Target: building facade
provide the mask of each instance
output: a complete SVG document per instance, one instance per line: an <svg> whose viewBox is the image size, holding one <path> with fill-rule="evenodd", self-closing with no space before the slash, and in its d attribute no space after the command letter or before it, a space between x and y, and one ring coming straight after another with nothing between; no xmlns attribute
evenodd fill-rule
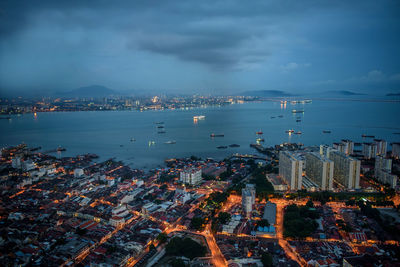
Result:
<svg viewBox="0 0 400 267"><path fill-rule="evenodd" d="M333 190L333 181L334 165L333 161L317 153L312 152L306 154L306 164L305 171L306 175L310 180L314 182L319 186L321 190Z"/></svg>
<svg viewBox="0 0 400 267"><path fill-rule="evenodd" d="M247 217L250 217L251 213L253 209L253 205L255 204L255 195L256 197L255 185L253 184L247 184L245 188L242 189L242 209L244 213L245 213Z"/></svg>
<svg viewBox="0 0 400 267"><path fill-rule="evenodd" d="M195 185L199 184L202 180L202 173L201 169L191 168L187 168L189 169L184 169L184 170L180 172L180 181L188 185Z"/></svg>
<svg viewBox="0 0 400 267"><path fill-rule="evenodd" d="M358 189L360 188L359 184L360 180L360 161L351 157L350 157L345 154L338 151L332 151L330 154L330 158L334 164L334 169L333 176L335 180L343 186L348 189Z"/></svg>
<svg viewBox="0 0 400 267"><path fill-rule="evenodd" d="M375 165L374 174L375 178L379 180L381 183L388 184L394 189L397 185L398 177L395 175L391 173L392 169L392 159L386 158L382 156L377 156L375 160Z"/></svg>
<svg viewBox="0 0 400 267"><path fill-rule="evenodd" d="M302 180L303 164L303 160L296 156L292 153L288 151L281 151L279 155L279 175L287 182L290 187L291 190L300 190L302 187Z"/></svg>

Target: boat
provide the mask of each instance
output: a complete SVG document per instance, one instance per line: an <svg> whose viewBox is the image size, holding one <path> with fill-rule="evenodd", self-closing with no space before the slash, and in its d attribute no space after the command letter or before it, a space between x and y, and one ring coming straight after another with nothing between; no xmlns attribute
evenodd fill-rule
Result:
<svg viewBox="0 0 400 267"><path fill-rule="evenodd" d="M329 130L324 130L321 132L326 133L331 133L331 131Z"/></svg>
<svg viewBox="0 0 400 267"><path fill-rule="evenodd" d="M293 130L286 130L285 133L293 133L295 131Z"/></svg>
<svg viewBox="0 0 400 267"><path fill-rule="evenodd" d="M229 147L240 147L240 145L238 144L233 144L229 145Z"/></svg>
<svg viewBox="0 0 400 267"><path fill-rule="evenodd" d="M304 110L298 110L294 109L293 108L292 113L304 113Z"/></svg>
<svg viewBox="0 0 400 267"><path fill-rule="evenodd" d="M155 122L155 124L164 124L164 122L162 121L160 122Z"/></svg>
<svg viewBox="0 0 400 267"><path fill-rule="evenodd" d="M157 128L164 128L164 126L163 126L159 125L161 126L157 126Z"/></svg>
<svg viewBox="0 0 400 267"><path fill-rule="evenodd" d="M296 122L301 122L301 119L297 119Z"/></svg>
<svg viewBox="0 0 400 267"><path fill-rule="evenodd" d="M255 133L258 135L262 135L263 133L261 130Z"/></svg>
<svg viewBox="0 0 400 267"><path fill-rule="evenodd" d="M276 117L272 116L269 118L273 119Z"/></svg>
<svg viewBox="0 0 400 267"><path fill-rule="evenodd" d="M196 120L201 120L205 119L205 116L203 115L199 115L197 116L193 116L193 119Z"/></svg>
<svg viewBox="0 0 400 267"><path fill-rule="evenodd" d="M59 146L57 149L58 152L66 151L66 149L62 147Z"/></svg>
<svg viewBox="0 0 400 267"><path fill-rule="evenodd" d="M158 134L165 134L167 132L165 131L158 131Z"/></svg>
<svg viewBox="0 0 400 267"><path fill-rule="evenodd" d="M256 141L259 142L264 142L265 141L264 138L257 138Z"/></svg>
<svg viewBox="0 0 400 267"><path fill-rule="evenodd" d="M174 140L169 140L171 141L166 141L165 144L176 144L176 141Z"/></svg>
<svg viewBox="0 0 400 267"><path fill-rule="evenodd" d="M375 136L371 135L362 134L362 137L365 138L375 138Z"/></svg>
<svg viewBox="0 0 400 267"><path fill-rule="evenodd" d="M137 140L135 138L130 138L132 139L129 141L133 142Z"/></svg>
<svg viewBox="0 0 400 267"><path fill-rule="evenodd" d="M217 149L227 149L229 147L227 146L218 146Z"/></svg>
<svg viewBox="0 0 400 267"><path fill-rule="evenodd" d="M300 131L293 133L297 135L299 135L303 133Z"/></svg>
<svg viewBox="0 0 400 267"><path fill-rule="evenodd" d="M282 118L283 118L283 115L280 115L277 117Z"/></svg>
<svg viewBox="0 0 400 267"><path fill-rule="evenodd" d="M211 138L216 137L224 137L224 134L217 134L213 133L209 135L211 136L209 137L213 137Z"/></svg>

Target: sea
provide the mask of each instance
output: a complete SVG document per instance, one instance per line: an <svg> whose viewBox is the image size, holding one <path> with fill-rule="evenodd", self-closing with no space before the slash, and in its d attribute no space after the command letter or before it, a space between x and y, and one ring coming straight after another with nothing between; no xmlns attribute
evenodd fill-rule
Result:
<svg viewBox="0 0 400 267"><path fill-rule="evenodd" d="M321 100L313 100L312 103L282 103L278 101L252 102L222 106L211 106L187 109L142 111L104 111L82 112L58 112L15 115L9 120L0 119L0 147L7 147L24 143L31 147L41 147L42 152L54 150L59 147L66 148L65 152L49 152L58 157L73 156L89 153L97 154L100 161L112 158L122 161L133 168L150 169L164 166L165 159L195 156L203 158L222 159L235 153L246 154L258 154L249 144L256 143L256 138L264 138L263 145L268 147L287 142L304 144L306 146L317 146L349 139L355 142L370 142L372 138L363 138L362 134L370 135L388 141L388 151L392 142L400 142L400 102ZM211 133L225 135L221 137L210 138ZM195 120L193 116L205 116L204 119ZM294 109L304 111L304 113L292 113ZM287 133L289 129L302 134ZM241 147L228 147L232 144L237 144ZM221 145L229 148L218 149ZM324 134L323 131L332 131ZM263 132L262 136L256 133Z"/></svg>

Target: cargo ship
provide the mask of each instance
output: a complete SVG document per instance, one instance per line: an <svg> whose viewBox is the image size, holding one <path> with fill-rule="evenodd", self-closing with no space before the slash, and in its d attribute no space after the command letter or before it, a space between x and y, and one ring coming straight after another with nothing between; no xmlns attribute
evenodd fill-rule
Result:
<svg viewBox="0 0 400 267"><path fill-rule="evenodd" d="M286 130L285 133L293 133L295 131L293 130Z"/></svg>
<svg viewBox="0 0 400 267"><path fill-rule="evenodd" d="M224 134L217 134L213 133L209 135L211 136L209 137L213 137L211 138L216 137L224 137Z"/></svg>
<svg viewBox="0 0 400 267"><path fill-rule="evenodd" d="M304 113L304 110L298 110L294 109L293 108L292 113Z"/></svg>
<svg viewBox="0 0 400 267"><path fill-rule="evenodd" d="M375 136L371 135L362 134L362 137L365 138L375 138Z"/></svg>
<svg viewBox="0 0 400 267"><path fill-rule="evenodd" d="M217 149L227 149L229 147L227 146L218 146Z"/></svg>
<svg viewBox="0 0 400 267"><path fill-rule="evenodd" d="M229 147L240 147L240 145L238 144L233 144L229 145Z"/></svg>
<svg viewBox="0 0 400 267"><path fill-rule="evenodd" d="M165 144L176 144L176 141L175 140L172 140L165 142Z"/></svg>
<svg viewBox="0 0 400 267"><path fill-rule="evenodd" d="M261 130L255 133L258 135L262 135L263 133Z"/></svg>

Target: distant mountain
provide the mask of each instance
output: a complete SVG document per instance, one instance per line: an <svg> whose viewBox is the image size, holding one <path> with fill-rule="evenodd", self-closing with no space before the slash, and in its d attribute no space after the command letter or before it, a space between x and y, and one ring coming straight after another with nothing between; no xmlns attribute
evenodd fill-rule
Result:
<svg viewBox="0 0 400 267"><path fill-rule="evenodd" d="M339 91L330 91L326 92L329 94L338 95L348 96L361 95L365 95L367 94L352 92L353 91L341 90Z"/></svg>
<svg viewBox="0 0 400 267"><path fill-rule="evenodd" d="M59 96L70 97L94 97L92 98L100 97L104 97L116 94L116 92L115 91L103 86L99 85L93 85L91 86L81 87L70 91L58 93Z"/></svg>
<svg viewBox="0 0 400 267"><path fill-rule="evenodd" d="M238 94L241 95L245 96L264 97L284 97L295 96L295 95L288 93L284 91L278 90L258 90L254 91L248 91Z"/></svg>
<svg viewBox="0 0 400 267"><path fill-rule="evenodd" d="M385 95L387 96L400 96L400 93L389 93L387 94Z"/></svg>

